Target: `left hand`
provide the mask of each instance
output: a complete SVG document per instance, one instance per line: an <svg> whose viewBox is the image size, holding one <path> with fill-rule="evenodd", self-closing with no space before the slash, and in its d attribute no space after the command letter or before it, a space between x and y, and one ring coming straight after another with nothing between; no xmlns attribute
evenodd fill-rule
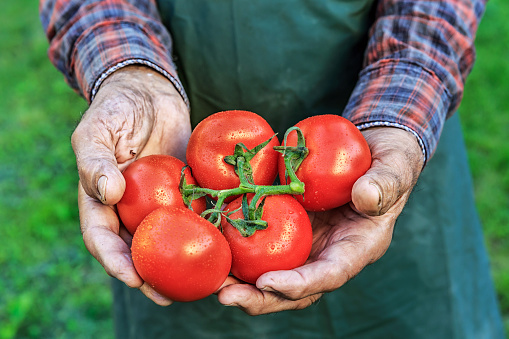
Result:
<svg viewBox="0 0 509 339"><path fill-rule="evenodd" d="M416 139L411 133L401 129L386 127L375 127L362 132L370 147L373 159L371 167L355 184L352 190L352 203L327 211L309 213L313 229L313 248L306 264L293 270L268 272L259 277L256 286L244 283L230 276L218 292L218 299L222 304L238 307L250 315L257 315L306 308L319 299L324 293L336 290L356 275L366 266L378 260L387 250L391 242L395 222L402 210L421 171L423 164L422 151Z"/></svg>

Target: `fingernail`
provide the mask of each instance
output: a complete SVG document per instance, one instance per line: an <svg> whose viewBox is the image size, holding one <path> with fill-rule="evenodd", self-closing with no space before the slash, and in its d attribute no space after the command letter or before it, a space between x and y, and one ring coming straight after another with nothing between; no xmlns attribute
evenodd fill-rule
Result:
<svg viewBox="0 0 509 339"><path fill-rule="evenodd" d="M102 203L106 203L106 193L107 177L105 176L101 176L98 181L97 184L98 190L100 197L100 199Z"/></svg>
<svg viewBox="0 0 509 339"><path fill-rule="evenodd" d="M263 287L259 289L266 292L276 292L275 290L270 287L266 286Z"/></svg>
<svg viewBox="0 0 509 339"><path fill-rule="evenodd" d="M380 187L376 184L371 182L370 185L374 186L377 189L379 197L377 206L378 208L378 210L380 210L382 205L382 192Z"/></svg>
<svg viewBox="0 0 509 339"><path fill-rule="evenodd" d="M231 303L229 304L223 304L223 306L230 307L235 307L239 306L235 303Z"/></svg>

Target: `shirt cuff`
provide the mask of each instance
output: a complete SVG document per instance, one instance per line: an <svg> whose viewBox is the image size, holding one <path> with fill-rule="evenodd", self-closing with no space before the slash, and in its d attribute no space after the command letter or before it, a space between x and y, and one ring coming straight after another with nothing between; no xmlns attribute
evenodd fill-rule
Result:
<svg viewBox="0 0 509 339"><path fill-rule="evenodd" d="M123 67L134 64L143 64L156 70L168 78L179 92L188 106L189 101L176 72L176 68L171 58L170 52L160 43L148 34L143 27L130 22L104 22L87 29L76 43L72 60L76 78L81 87L81 92L88 102L92 101L101 83L113 72ZM119 39L118 32L122 32L123 36Z"/></svg>
<svg viewBox="0 0 509 339"><path fill-rule="evenodd" d="M422 149L425 164L433 154L437 145L451 100L447 89L436 75L413 61L402 60L384 59L373 64L364 69L345 109L343 116L351 121L361 129L377 126L388 126L402 128L415 135Z"/></svg>
<svg viewBox="0 0 509 339"><path fill-rule="evenodd" d="M166 77L174 86L180 94L185 102L189 110L190 107L188 98L181 83L177 78L167 71L159 66L149 61L142 59L130 59L119 63L106 70L104 73L102 73L95 83L92 89L89 102L92 102L96 95L99 88L105 79L110 75L116 71L124 67L131 65L144 65L149 67L157 71Z"/></svg>

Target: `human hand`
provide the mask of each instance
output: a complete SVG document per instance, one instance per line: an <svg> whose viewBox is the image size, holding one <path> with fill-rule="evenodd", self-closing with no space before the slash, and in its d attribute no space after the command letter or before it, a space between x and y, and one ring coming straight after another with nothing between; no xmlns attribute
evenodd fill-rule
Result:
<svg viewBox="0 0 509 339"><path fill-rule="evenodd" d="M257 315L282 311L306 308L319 299L324 293L336 290L356 275L366 266L378 260L389 247L395 222L402 210L421 171L423 163L422 151L415 137L405 130L388 127L377 127L362 132L370 147L373 159L371 167L365 175L358 179L352 190L352 203L329 211L309 213L313 229L313 248L306 264L293 270L268 272L258 278L256 286L243 283L233 277L229 277L218 293L218 299L222 304L238 307L248 314Z"/></svg>
<svg viewBox="0 0 509 339"><path fill-rule="evenodd" d="M148 67L140 66L128 66L117 71L108 77L101 86L95 98L72 135L72 144L76 157L80 180L78 196L81 229L86 247L104 268L109 275L122 281L130 287L139 289L149 298L160 305L170 305L172 301L160 295L144 282L136 272L132 260L130 249L132 237L119 222L114 206L121 198L125 189L125 183L121 171L137 158L153 154L168 154L184 160L186 147L191 131L188 109L182 98L168 79Z"/></svg>

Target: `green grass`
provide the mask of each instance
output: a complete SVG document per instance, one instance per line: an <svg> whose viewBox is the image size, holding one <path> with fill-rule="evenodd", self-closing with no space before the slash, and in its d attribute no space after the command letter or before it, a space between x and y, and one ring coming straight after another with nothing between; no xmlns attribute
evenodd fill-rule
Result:
<svg viewBox="0 0 509 339"><path fill-rule="evenodd" d="M48 45L38 18L37 1L1 1L0 6L0 110L0 240L0 338L112 338L111 296L109 279L102 268L88 253L84 247L79 228L76 196L77 178L75 162L70 143L70 134L87 105L64 82L62 77L49 62L46 53Z"/></svg>
<svg viewBox="0 0 509 339"><path fill-rule="evenodd" d="M478 32L476 43L477 47L478 60L470 77L468 78L463 102L460 108L462 123L468 150L468 155L474 181L476 201L485 232L485 236L492 263L492 270L504 319L506 331L509 334L509 144L506 139L509 134L509 55L509 2L505 0L491 0L488 4L486 12Z"/></svg>
<svg viewBox="0 0 509 339"><path fill-rule="evenodd" d="M73 152L70 146L70 135L87 104L66 86L62 77L47 60L46 50L48 46L38 19L37 0L24 1L0 1L0 240L0 339L11 338L109 338L113 336L109 279L102 268L88 253L84 247L79 229L76 195L77 177ZM478 61L467 84L464 100L460 110L474 179L477 205L485 228L486 241L492 258L492 269L506 326L509 331L509 145L505 139L509 126L509 33L509 2L505 0L491 0L484 20L478 34Z"/></svg>

